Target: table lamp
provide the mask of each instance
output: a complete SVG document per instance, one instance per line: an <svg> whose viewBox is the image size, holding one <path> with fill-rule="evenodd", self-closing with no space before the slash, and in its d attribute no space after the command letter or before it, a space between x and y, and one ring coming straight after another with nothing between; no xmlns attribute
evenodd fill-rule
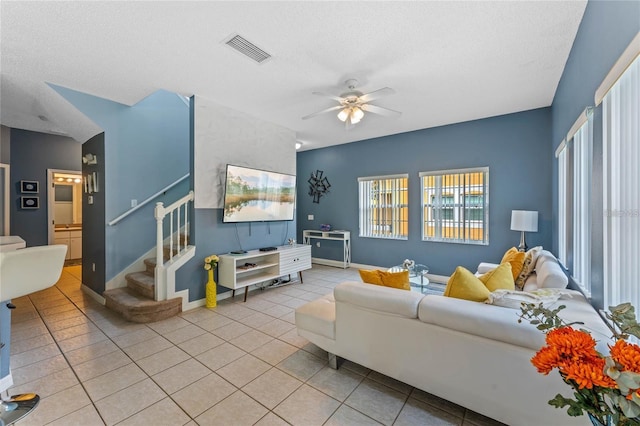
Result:
<svg viewBox="0 0 640 426"><path fill-rule="evenodd" d="M513 210L511 217L511 230L520 231L521 235L520 243L518 247L518 251L527 251L527 246L525 240L525 232L538 232L538 212L536 211Z"/></svg>

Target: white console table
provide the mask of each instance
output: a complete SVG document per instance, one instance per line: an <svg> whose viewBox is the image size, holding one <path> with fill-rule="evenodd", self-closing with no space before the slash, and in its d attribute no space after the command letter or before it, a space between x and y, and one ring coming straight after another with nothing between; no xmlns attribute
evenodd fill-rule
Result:
<svg viewBox="0 0 640 426"><path fill-rule="evenodd" d="M310 245L312 239L335 240L343 242L343 268L349 268L351 260L350 237L350 231L339 230L331 231L303 230L303 239L304 244Z"/></svg>
<svg viewBox="0 0 640 426"><path fill-rule="evenodd" d="M233 290L233 296L236 289L245 288L244 300L246 302L248 286L273 280L286 275L298 273L302 283L302 271L311 268L311 247L305 245L277 246L277 250L269 251L252 250L242 254L227 254L219 256L218 284L222 286ZM244 264L252 264L256 266L248 266Z"/></svg>

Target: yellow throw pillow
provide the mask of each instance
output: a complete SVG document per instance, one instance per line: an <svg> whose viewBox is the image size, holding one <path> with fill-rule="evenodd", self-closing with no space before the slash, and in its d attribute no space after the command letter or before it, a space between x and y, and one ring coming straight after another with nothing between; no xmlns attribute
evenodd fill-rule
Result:
<svg viewBox="0 0 640 426"><path fill-rule="evenodd" d="M485 285L490 292L500 289L509 290L514 290L515 288L514 282L511 269L511 265L508 261L501 264L496 268L477 278Z"/></svg>
<svg viewBox="0 0 640 426"><path fill-rule="evenodd" d="M447 285L444 292L444 296L480 302L484 302L489 296L490 292L482 281L481 281L471 272L462 266L458 266L448 281Z"/></svg>
<svg viewBox="0 0 640 426"><path fill-rule="evenodd" d="M383 286L382 278L378 273L382 271L374 270L359 270L359 273L361 278L364 283L379 285Z"/></svg>
<svg viewBox="0 0 640 426"><path fill-rule="evenodd" d="M515 280L515 286L518 290L522 290L526 281L530 275L534 272L537 260L539 254L542 249L542 246L536 246L526 252L525 257L523 264L523 267L519 274Z"/></svg>
<svg viewBox="0 0 640 426"><path fill-rule="evenodd" d="M392 272L378 271L378 273L384 286L400 289L409 290L411 289L409 279L409 271L396 272Z"/></svg>
<svg viewBox="0 0 640 426"><path fill-rule="evenodd" d="M525 253L523 252L519 252L514 246L505 253L500 263L510 262L512 274L514 282L522 270L524 265Z"/></svg>

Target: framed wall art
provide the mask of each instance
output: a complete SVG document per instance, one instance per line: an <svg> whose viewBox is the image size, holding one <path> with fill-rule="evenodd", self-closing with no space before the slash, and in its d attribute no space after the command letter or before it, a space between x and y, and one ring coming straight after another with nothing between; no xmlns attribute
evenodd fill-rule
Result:
<svg viewBox="0 0 640 426"><path fill-rule="evenodd" d="M22 196L21 199L21 209L38 209L39 207L39 197L37 196Z"/></svg>
<svg viewBox="0 0 640 426"><path fill-rule="evenodd" d="M21 180L20 185L21 193L38 193L39 191L39 183L40 182L36 181Z"/></svg>

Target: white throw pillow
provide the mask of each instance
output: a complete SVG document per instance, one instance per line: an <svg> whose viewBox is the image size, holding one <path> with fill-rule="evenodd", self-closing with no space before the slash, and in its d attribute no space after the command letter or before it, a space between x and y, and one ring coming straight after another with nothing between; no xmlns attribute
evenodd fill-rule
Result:
<svg viewBox="0 0 640 426"><path fill-rule="evenodd" d="M513 309L520 309L522 303L533 303L537 304L542 303L545 305L555 302L563 296L572 297L570 292L564 291L560 289L540 289L529 292L506 290L497 290L491 293L485 303Z"/></svg>

